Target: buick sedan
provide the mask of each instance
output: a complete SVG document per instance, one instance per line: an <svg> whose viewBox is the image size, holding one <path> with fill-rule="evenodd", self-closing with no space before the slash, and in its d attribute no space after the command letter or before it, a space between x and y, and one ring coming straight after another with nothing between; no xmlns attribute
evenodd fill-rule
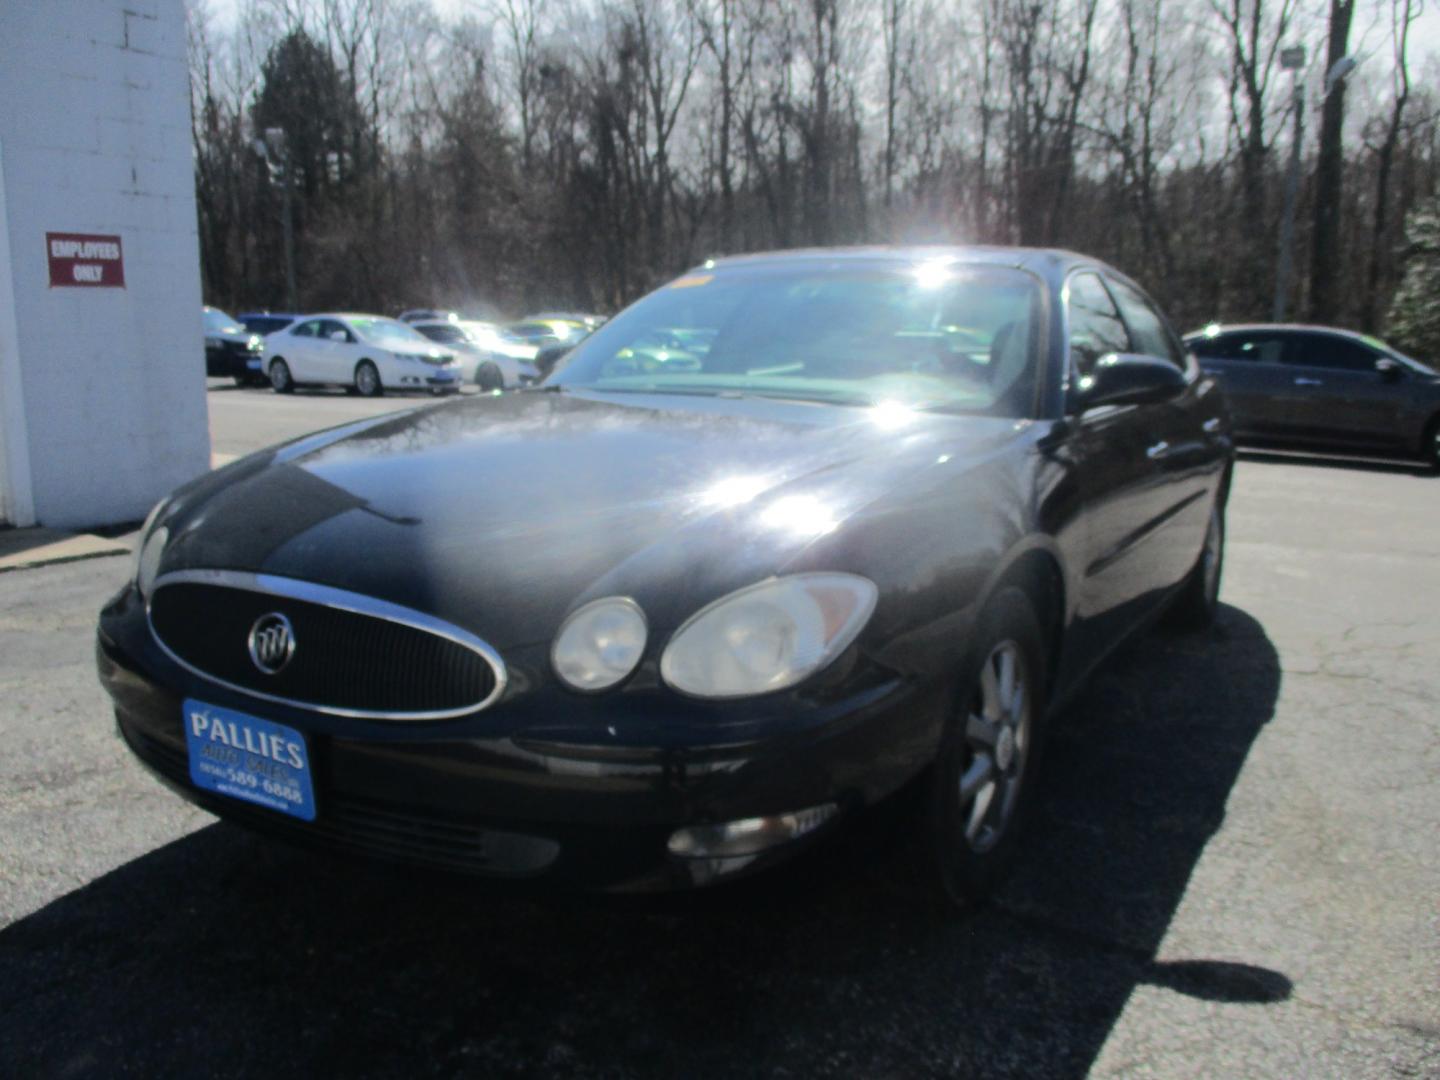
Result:
<svg viewBox="0 0 1440 1080"><path fill-rule="evenodd" d="M479 875L630 890L709 884L764 867L821 842L843 843L848 821L901 790L917 795L916 854L939 894L961 903L992 887L1016 851L1048 732L1085 676L1124 639L1163 614L1198 626L1216 609L1233 450L1223 398L1143 291L1115 270L1071 253L1006 248L813 250L707 262L643 299L588 336L542 386L353 423L250 456L192 482L159 504L145 525L134 576L100 614L97 660L126 744L168 786L222 817L304 843ZM661 333L685 337L687 362L636 365L634 351Z"/></svg>

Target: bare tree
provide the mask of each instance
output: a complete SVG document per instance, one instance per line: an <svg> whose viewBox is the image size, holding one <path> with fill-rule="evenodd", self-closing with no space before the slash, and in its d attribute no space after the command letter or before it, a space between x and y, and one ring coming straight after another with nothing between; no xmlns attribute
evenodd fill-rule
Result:
<svg viewBox="0 0 1440 1080"><path fill-rule="evenodd" d="M1311 320L1326 321L1334 317L1336 271L1344 163L1341 142L1347 81L1342 73L1336 78L1337 66L1347 53L1350 28L1354 11L1354 0L1331 0L1326 63L1326 79L1315 183L1315 211L1311 255L1309 309Z"/></svg>
<svg viewBox="0 0 1440 1080"><path fill-rule="evenodd" d="M1378 148L1373 148L1377 158L1377 173L1364 301L1360 321L1362 330L1373 334L1379 330L1379 291L1382 261L1388 225L1390 178L1405 111L1410 95L1408 48L1410 29L1422 12L1423 0L1390 0L1394 68L1392 73L1393 97L1389 120Z"/></svg>
<svg viewBox="0 0 1440 1080"><path fill-rule="evenodd" d="M1228 79L1228 106L1231 131L1238 144L1238 158L1240 169L1238 228L1251 233L1268 227L1266 176L1270 146L1267 130L1268 97L1279 51L1294 17L1294 0L1278 0L1267 7L1267 0L1211 0L1212 9L1220 22L1231 61ZM1234 264L1237 271L1236 292L1257 306L1270 278L1270 264L1265 244L1243 243Z"/></svg>

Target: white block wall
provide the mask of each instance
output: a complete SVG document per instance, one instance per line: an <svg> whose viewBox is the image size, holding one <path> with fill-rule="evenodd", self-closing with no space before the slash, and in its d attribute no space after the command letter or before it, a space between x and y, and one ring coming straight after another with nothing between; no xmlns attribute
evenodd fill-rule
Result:
<svg viewBox="0 0 1440 1080"><path fill-rule="evenodd" d="M0 0L0 308L0 521L74 528L137 519L164 493L209 467L197 229L192 169L184 0ZM119 234L124 256L125 288L49 288L45 232Z"/></svg>

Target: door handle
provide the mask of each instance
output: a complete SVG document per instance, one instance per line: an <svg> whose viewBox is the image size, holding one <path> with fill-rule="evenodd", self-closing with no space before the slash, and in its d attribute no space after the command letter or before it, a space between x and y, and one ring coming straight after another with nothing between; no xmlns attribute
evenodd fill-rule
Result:
<svg viewBox="0 0 1440 1080"><path fill-rule="evenodd" d="M1211 417L1202 423L1202 430L1209 434L1215 434L1221 429L1221 420L1217 417Z"/></svg>
<svg viewBox="0 0 1440 1080"><path fill-rule="evenodd" d="M1170 448L1170 444L1165 440L1161 440L1147 448L1146 453L1149 458L1153 460L1161 458L1169 452Z"/></svg>
<svg viewBox="0 0 1440 1080"><path fill-rule="evenodd" d="M1319 386L1323 385L1323 381L1318 379L1313 379L1301 376L1294 379L1294 385L1301 386Z"/></svg>

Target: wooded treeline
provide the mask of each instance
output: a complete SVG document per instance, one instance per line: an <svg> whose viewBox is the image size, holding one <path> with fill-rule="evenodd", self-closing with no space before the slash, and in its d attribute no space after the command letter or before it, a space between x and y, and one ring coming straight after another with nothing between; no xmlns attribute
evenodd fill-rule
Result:
<svg viewBox="0 0 1440 1080"><path fill-rule="evenodd" d="M1293 130L1291 76L1279 66L1282 45L1308 45L1291 315L1383 332L1405 259L1404 216L1436 196L1440 149L1436 80L1419 78L1411 30L1422 0L556 0L479 0L458 17L441 18L425 0L251 0L223 23L200 2L191 6L192 116L206 301L233 308L285 305L282 160L261 158L254 141L268 129L283 128L289 161L300 307L384 310L434 303L514 314L542 306L611 311L709 255L803 245L884 242L987 242L1066 246L1107 259L1142 282L1185 329L1211 319L1269 319L1274 298L1278 231ZM1339 56L1363 43L1359 70L1324 93L1337 8L1347 8Z"/></svg>

